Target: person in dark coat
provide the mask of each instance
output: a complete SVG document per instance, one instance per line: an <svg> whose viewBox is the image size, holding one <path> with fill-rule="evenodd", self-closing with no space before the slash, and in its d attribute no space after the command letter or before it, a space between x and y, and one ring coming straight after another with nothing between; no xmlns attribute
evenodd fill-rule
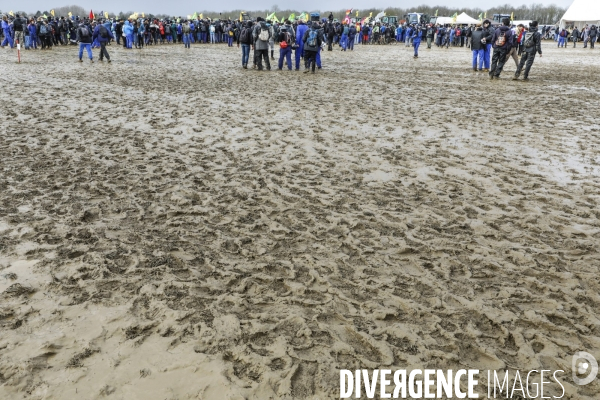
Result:
<svg viewBox="0 0 600 400"><path fill-rule="evenodd" d="M485 44L482 42L484 38L484 33L482 28L479 23L475 30L471 32L470 43L471 48L473 56L472 65L474 71L482 71L484 62L485 50Z"/></svg>
<svg viewBox="0 0 600 400"><path fill-rule="evenodd" d="M110 39L115 39L111 31L112 30L107 29L105 25L99 23L95 28L93 32L92 37L93 41L97 40L100 45L100 52L99 59L102 63L104 56L110 64L110 57L106 49L106 46Z"/></svg>
<svg viewBox="0 0 600 400"><path fill-rule="evenodd" d="M533 20L530 24L530 31L525 35L524 44L524 51L521 57L521 59L513 80L517 80L518 79L523 68L525 65L524 78L524 82L529 80L528 76L537 52L541 58L542 57L541 40L541 35L537 28L538 22Z"/></svg>

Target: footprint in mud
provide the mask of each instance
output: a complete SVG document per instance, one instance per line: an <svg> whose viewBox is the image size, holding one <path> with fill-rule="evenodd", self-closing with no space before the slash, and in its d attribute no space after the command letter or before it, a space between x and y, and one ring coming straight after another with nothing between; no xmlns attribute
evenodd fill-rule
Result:
<svg viewBox="0 0 600 400"><path fill-rule="evenodd" d="M307 399L315 394L315 376L317 376L318 364L317 362L313 362L301 361L298 366L291 379L291 393L294 399Z"/></svg>

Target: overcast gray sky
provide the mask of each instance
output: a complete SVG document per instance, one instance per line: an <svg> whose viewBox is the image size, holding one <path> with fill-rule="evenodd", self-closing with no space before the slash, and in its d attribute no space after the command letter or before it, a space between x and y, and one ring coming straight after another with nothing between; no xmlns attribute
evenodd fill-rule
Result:
<svg viewBox="0 0 600 400"><path fill-rule="evenodd" d="M21 9L27 7L26 12L48 11L52 8L72 4L76 4L90 10L116 12L127 11L181 15L187 15L197 10L204 9L219 11L238 9L265 9L277 5L282 9L295 9L302 11L320 10L325 11L353 8L358 9L365 8L406 7L424 4L431 5L445 5L451 7L477 7L482 8L491 7L508 3L517 6L534 3L553 4L564 7L569 6L573 0L553 0L549 1L511 0L418 0L411 1L401 0L371 0L367 1L347 0L289 0L284 2L275 0L236 0L195 3L181 0L148 0L144 1L122 0L70 0L64 4L57 4L52 0L28 0L24 2L13 0L0 0L0 10Z"/></svg>

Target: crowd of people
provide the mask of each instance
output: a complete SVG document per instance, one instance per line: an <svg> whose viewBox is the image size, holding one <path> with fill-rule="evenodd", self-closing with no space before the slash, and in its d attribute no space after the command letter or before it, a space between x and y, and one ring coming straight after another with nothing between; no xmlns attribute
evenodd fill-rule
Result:
<svg viewBox="0 0 600 400"><path fill-rule="evenodd" d="M99 60L110 59L106 46L112 42L129 49L141 49L145 47L167 44L182 44L188 49L193 44L226 43L230 47L236 46L242 50L242 67L248 69L250 62L250 50L254 52L251 67L260 70L270 70L276 47L280 50L277 69L299 70L302 58L306 73L322 68L321 52L325 50L331 51L337 45L341 51L353 51L355 44L379 44L400 43L414 48L414 58L418 58L420 44L425 39L428 50L434 45L441 48L464 47L471 49L473 55L472 64L473 70L488 72L491 78L498 78L506 62L512 57L517 67L516 79L524 68L524 79L527 79L536 54L541 55L541 40L552 33L559 47L565 47L569 39L575 47L579 40L593 48L598 36L598 29L595 25L569 29L560 29L548 26L540 29L535 20L528 26L510 26L510 21L505 19L500 27L493 27L489 19L480 24L468 26L423 24L419 25L393 25L379 22L351 23L334 19L331 13L328 18L320 18L319 13L312 13L308 22L302 20L275 22L258 17L255 21L213 20L207 18L181 19L133 18L122 20L104 18L96 19L73 17L28 18L19 15L2 17L2 47L22 44L26 50L33 49L49 50L58 45L79 45L79 61L83 61L83 51L87 52L88 58L93 62L92 48L100 49Z"/></svg>
<svg viewBox="0 0 600 400"><path fill-rule="evenodd" d="M584 48L587 48L589 43L591 49L593 49L599 35L599 29L594 25L587 24L580 29L576 25L569 28L557 29L555 31L555 39L558 47L566 47L570 40L573 44L575 48L578 42L583 42Z"/></svg>

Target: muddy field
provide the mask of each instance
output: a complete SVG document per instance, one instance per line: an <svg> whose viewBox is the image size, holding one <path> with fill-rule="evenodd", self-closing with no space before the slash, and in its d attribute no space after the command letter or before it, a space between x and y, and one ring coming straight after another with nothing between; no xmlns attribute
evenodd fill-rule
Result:
<svg viewBox="0 0 600 400"><path fill-rule="evenodd" d="M500 82L470 70L470 52L464 49L422 50L418 61L405 46L357 47L356 52L323 53L324 70L313 76L295 72L241 70L240 50L220 46L148 48L140 51L109 47L114 63L78 63L75 48L58 48L51 52L25 52L19 66L14 52L0 51L4 95L0 112L0 399L57 399L327 399L339 397L339 369L373 368L510 369L563 369L567 399L597 399L599 381L583 387L571 385L571 355L581 349L600 357L600 150L598 50L560 49L545 43L543 59L536 59L529 83L510 81L515 66L509 62Z"/></svg>

